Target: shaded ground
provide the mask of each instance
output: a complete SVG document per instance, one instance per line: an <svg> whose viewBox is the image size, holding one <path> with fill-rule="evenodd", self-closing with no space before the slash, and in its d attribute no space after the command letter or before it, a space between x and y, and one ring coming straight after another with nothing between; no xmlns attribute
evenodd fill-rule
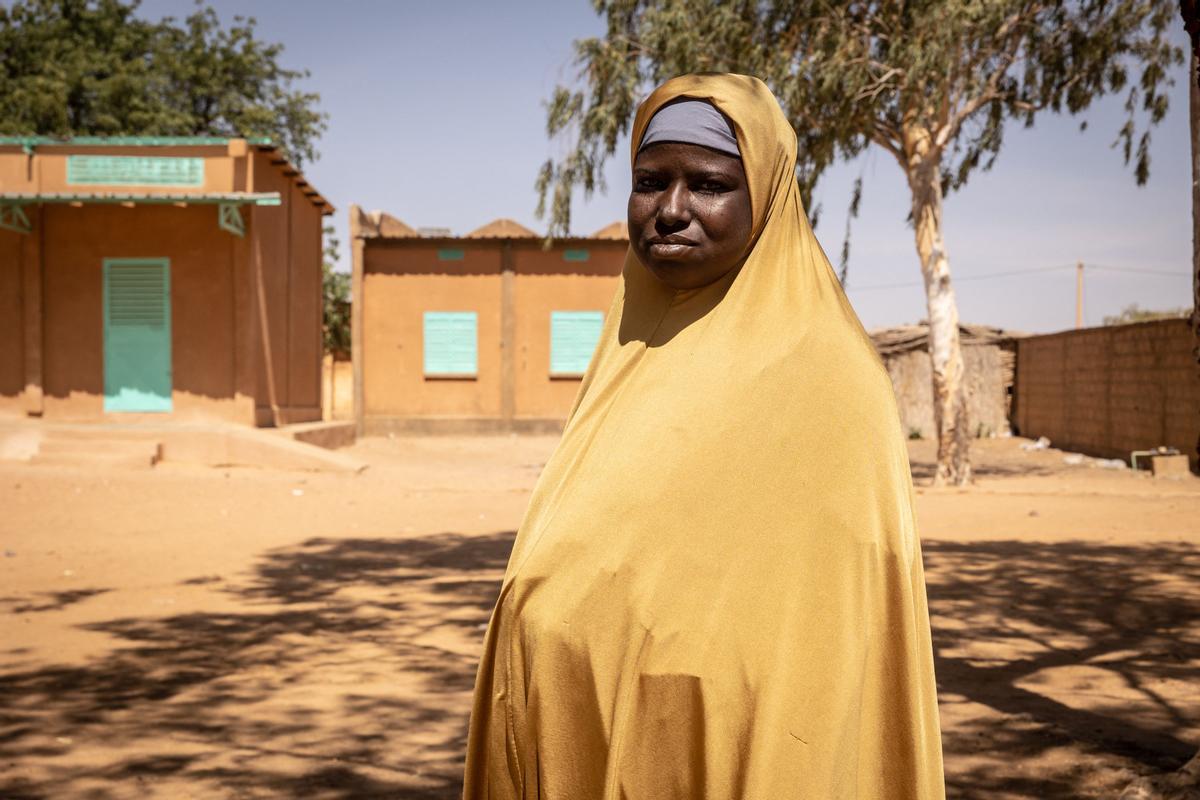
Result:
<svg viewBox="0 0 1200 800"><path fill-rule="evenodd" d="M370 440L355 449L373 468L360 477L164 467L152 472L103 474L0 464L0 798L416 798L456 798L476 654L528 490L554 442L549 439ZM934 627L950 797L978 799L1114 797L1133 776L1176 768L1200 747L1200 481L1164 482L1082 467L1064 468L1059 452L1024 454L1009 440L980 445L981 481L969 491L920 489L918 498ZM926 474L931 456L927 443L914 443L914 474Z"/></svg>

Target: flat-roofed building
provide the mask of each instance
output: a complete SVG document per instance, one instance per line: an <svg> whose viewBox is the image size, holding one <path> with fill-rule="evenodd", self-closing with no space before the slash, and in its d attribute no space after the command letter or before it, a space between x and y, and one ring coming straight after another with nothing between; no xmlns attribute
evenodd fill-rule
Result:
<svg viewBox="0 0 1200 800"><path fill-rule="evenodd" d="M365 213L352 206L355 415L361 432L418 431L558 430L569 411L617 287L628 244L624 224L616 223L589 237L556 239L547 250L541 236L511 220L499 219L464 236L426 235L381 212Z"/></svg>
<svg viewBox="0 0 1200 800"><path fill-rule="evenodd" d="M333 209L267 139L193 137L79 137L63 140L40 137L0 137L0 411L67 421L216 420L263 426L317 420L321 418L322 290L322 217Z"/></svg>

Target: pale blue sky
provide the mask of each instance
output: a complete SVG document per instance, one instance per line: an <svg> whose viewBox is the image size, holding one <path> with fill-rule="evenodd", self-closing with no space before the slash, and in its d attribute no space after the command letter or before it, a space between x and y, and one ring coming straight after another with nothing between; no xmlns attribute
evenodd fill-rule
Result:
<svg viewBox="0 0 1200 800"><path fill-rule="evenodd" d="M539 164L565 146L545 136L543 103L557 82L573 79L571 40L603 32L588 0L539 0L535 2L409 2L405 0L213 0L212 4L227 23L234 13L256 17L260 38L285 44L284 63L313 73L304 86L319 93L331 122L319 146L321 159L304 167L308 177L337 207L335 223L345 248L349 204L387 211L414 226L444 226L463 234L497 217L510 217L540 232L533 184ZM1029 331L1054 331L1074 324L1074 270L972 281L972 277L996 272L1069 265L1075 262L1178 273L1170 276L1094 270L1086 275L1086 322L1095 324L1133 301L1148 309L1190 305L1191 217L1186 75L1177 69L1168 118L1154 131L1151 183L1139 189L1111 143L1120 123L1121 99L1110 99L1090 111L1088 131L1079 134L1077 119L1046 115L1030 130L1011 124L994 171L977 174L966 189L947 198L945 232L963 320ZM840 249L850 186L860 171L865 175L862 214L854 225L848 294L867 327L915 321L926 314L912 232L905 222L910 199L902 175L891 157L879 150L829 172L817 193L824 209L817 235L835 260ZM609 190L575 206L573 228L584 235L624 216L629 180L623 147L607 169ZM149 18L190 13L192 0L145 0L141 12ZM1174 39L1186 43L1180 24Z"/></svg>

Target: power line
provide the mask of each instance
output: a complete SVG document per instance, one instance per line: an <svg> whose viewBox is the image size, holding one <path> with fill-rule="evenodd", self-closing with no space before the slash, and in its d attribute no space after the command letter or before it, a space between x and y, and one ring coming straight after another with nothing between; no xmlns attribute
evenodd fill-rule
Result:
<svg viewBox="0 0 1200 800"><path fill-rule="evenodd" d="M953 279L955 283L979 280L985 280L1022 275L1046 273L1077 268L1075 264L1066 264L1047 267L1003 271L973 275L959 276ZM1191 273L1160 270L1085 264L1084 269L1095 269L1108 271L1148 275L1178 277L1189 276ZM911 281L885 284L869 284L861 286L848 285L846 291L865 291L920 287L925 284L921 281Z"/></svg>
<svg viewBox="0 0 1200 800"><path fill-rule="evenodd" d="M1166 276L1179 277L1190 276L1191 273L1180 271L1174 271L1120 267L1100 265L1093 265L1084 263L1084 269L1095 269L1107 271L1140 274Z"/></svg>

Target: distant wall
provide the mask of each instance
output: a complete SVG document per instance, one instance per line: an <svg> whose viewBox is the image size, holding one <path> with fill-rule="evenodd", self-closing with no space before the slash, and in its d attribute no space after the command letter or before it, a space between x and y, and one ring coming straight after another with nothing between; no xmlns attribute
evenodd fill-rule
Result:
<svg viewBox="0 0 1200 800"><path fill-rule="evenodd" d="M1192 356L1193 340L1186 319L1175 319L1087 329L1021 339L1018 344L1015 417L1020 434L1031 437L1046 436L1058 447L1108 457L1128 458L1131 451L1171 445L1189 456L1193 470L1197 469L1196 443L1200 433L1200 373Z"/></svg>
<svg viewBox="0 0 1200 800"><path fill-rule="evenodd" d="M328 354L323 357L322 368L322 419L327 420L352 420L354 412L352 363L348 360L335 360L334 356Z"/></svg>

